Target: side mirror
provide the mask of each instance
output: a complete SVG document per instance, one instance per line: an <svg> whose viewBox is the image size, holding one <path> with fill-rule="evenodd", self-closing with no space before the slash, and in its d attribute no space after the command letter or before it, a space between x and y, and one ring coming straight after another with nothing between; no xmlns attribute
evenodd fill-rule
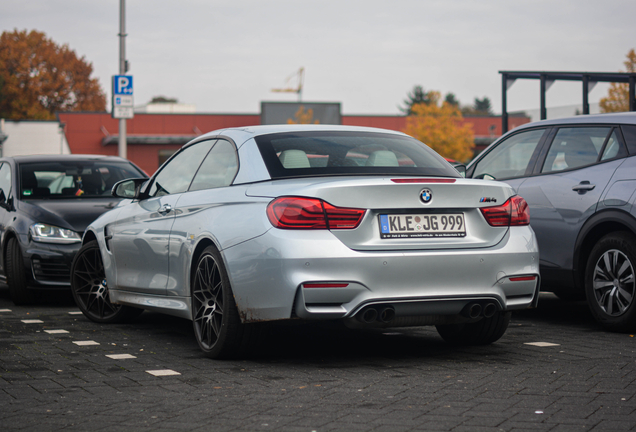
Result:
<svg viewBox="0 0 636 432"><path fill-rule="evenodd" d="M140 189L143 184L149 180L145 178L134 178L132 179L128 179L122 180L116 183L113 187L111 192L112 196L120 198L129 199L138 199L140 196Z"/></svg>

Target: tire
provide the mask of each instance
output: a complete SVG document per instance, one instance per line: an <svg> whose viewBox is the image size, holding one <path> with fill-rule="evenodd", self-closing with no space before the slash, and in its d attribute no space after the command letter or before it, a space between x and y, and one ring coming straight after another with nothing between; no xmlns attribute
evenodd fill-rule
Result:
<svg viewBox="0 0 636 432"><path fill-rule="evenodd" d="M460 324L444 325L437 325L436 328L441 337L448 343L460 345L486 345L494 342L501 338L507 329L511 316L511 312L500 312L489 318L483 318L477 322Z"/></svg>
<svg viewBox="0 0 636 432"><path fill-rule="evenodd" d="M73 297L78 307L87 318L97 323L112 323L129 321L144 311L140 309L111 303L100 250L97 241L91 241L82 246L75 257L71 269L71 289Z"/></svg>
<svg viewBox="0 0 636 432"><path fill-rule="evenodd" d="M7 246L5 266L8 285L11 298L15 305L27 305L35 303L37 299L36 293L28 288L26 273L22 253L17 239L13 237L9 239Z"/></svg>
<svg viewBox="0 0 636 432"><path fill-rule="evenodd" d="M589 307L595 319L607 330L619 332L628 332L636 329L636 308L635 304L636 286L635 274L636 266L636 237L628 232L615 232L607 235L599 240L592 250L588 259L585 272L585 291Z"/></svg>
<svg viewBox="0 0 636 432"><path fill-rule="evenodd" d="M194 332L197 342L206 357L218 359L234 358L242 354L248 349L256 330L256 324L242 324L239 315L227 273L220 252L213 246L209 246L204 250L199 259L194 270L192 280L192 311Z"/></svg>

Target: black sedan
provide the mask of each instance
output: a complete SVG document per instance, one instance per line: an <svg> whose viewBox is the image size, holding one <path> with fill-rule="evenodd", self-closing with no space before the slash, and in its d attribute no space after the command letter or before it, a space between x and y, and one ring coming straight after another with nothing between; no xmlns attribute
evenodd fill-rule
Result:
<svg viewBox="0 0 636 432"><path fill-rule="evenodd" d="M28 304L36 300L38 289L70 289L70 265L81 244L81 238L85 229L95 218L114 207L120 201L111 195L111 186L121 179L147 177L143 171L127 160L118 157L75 155L38 155L0 158L0 280L8 284L12 300L16 304Z"/></svg>

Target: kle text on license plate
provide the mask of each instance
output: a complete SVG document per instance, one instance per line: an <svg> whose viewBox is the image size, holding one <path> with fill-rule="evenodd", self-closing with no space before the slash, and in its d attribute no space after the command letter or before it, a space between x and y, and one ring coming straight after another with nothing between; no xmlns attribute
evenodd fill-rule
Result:
<svg viewBox="0 0 636 432"><path fill-rule="evenodd" d="M455 214L380 214L380 233L382 239L406 238L447 237L463 237L466 235L464 215L460 213Z"/></svg>

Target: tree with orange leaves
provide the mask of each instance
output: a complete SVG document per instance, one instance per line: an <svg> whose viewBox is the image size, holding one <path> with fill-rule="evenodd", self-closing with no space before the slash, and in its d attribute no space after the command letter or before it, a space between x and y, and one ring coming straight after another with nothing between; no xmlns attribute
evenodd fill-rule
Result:
<svg viewBox="0 0 636 432"><path fill-rule="evenodd" d="M412 136L426 144L442 156L464 162L473 157L474 135L470 124L461 124L463 118L459 107L445 101L440 106L440 92L429 92L430 103L417 103L411 107L412 114L407 117L405 133Z"/></svg>
<svg viewBox="0 0 636 432"><path fill-rule="evenodd" d="M608 96L600 100L599 104L601 112L605 113L614 112L625 112L629 111L629 88L627 83L611 83L608 92ZM631 49L627 55L627 59L624 63L628 73L636 73L636 53L634 49Z"/></svg>
<svg viewBox="0 0 636 432"><path fill-rule="evenodd" d="M13 32L3 32L0 38L0 118L17 119L51 120L55 118L55 113L59 111L106 111L106 97L97 79L90 77L93 71L92 65L83 57L78 58L75 52L66 45L59 46L40 32L34 30L30 32L14 30Z"/></svg>
<svg viewBox="0 0 636 432"><path fill-rule="evenodd" d="M306 110L302 104L295 114L294 119L289 118L287 121L288 124L319 124L319 121L313 119L313 109L310 108Z"/></svg>

